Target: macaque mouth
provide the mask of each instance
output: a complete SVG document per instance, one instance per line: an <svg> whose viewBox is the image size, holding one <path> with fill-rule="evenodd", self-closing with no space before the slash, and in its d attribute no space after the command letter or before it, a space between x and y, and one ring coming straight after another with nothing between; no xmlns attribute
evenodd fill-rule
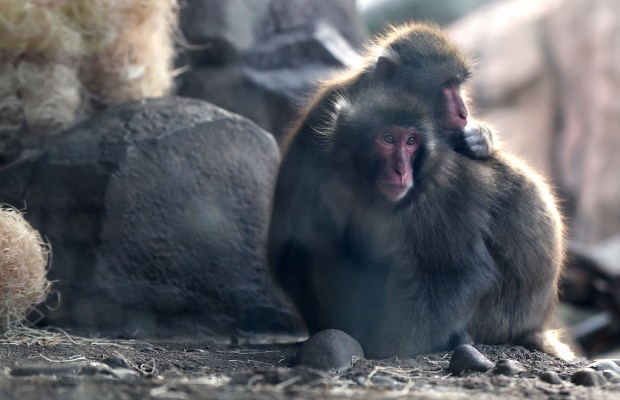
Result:
<svg viewBox="0 0 620 400"><path fill-rule="evenodd" d="M389 182L378 182L377 185L380 193L389 201L393 202L397 201L401 199L413 188L413 184L406 183L402 184Z"/></svg>

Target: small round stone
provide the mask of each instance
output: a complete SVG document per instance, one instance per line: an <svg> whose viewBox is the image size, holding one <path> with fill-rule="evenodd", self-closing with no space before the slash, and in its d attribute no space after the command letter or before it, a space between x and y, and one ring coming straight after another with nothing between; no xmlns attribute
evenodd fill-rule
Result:
<svg viewBox="0 0 620 400"><path fill-rule="evenodd" d="M380 375L376 375L371 378L371 380L372 384L378 386L386 388L393 388L397 386L397 382L392 378L387 376Z"/></svg>
<svg viewBox="0 0 620 400"><path fill-rule="evenodd" d="M485 372L492 368L493 368L493 363L486 357L471 345L464 344L457 347L454 351L449 364L448 371L454 374L460 374L469 370L481 372Z"/></svg>
<svg viewBox="0 0 620 400"><path fill-rule="evenodd" d="M113 356L109 356L102 360L102 362L106 364L112 368L125 368L130 369L131 367L124 358L116 355L111 355Z"/></svg>
<svg viewBox="0 0 620 400"><path fill-rule="evenodd" d="M519 361L508 359L504 359L499 361L498 361L493 371L495 375L498 374L508 376L513 376L526 371L525 367Z"/></svg>
<svg viewBox="0 0 620 400"><path fill-rule="evenodd" d="M344 332L336 329L329 329L318 332L305 341L297 354L296 360L298 365L302 365L326 371L338 372L342 372L351 368L353 358L364 358L364 354L361 345L353 338Z"/></svg>
<svg viewBox="0 0 620 400"><path fill-rule="evenodd" d="M558 384L562 383L562 379L560 377L556 372L552 371L545 371L540 374L540 379L545 382L552 384Z"/></svg>
<svg viewBox="0 0 620 400"><path fill-rule="evenodd" d="M606 380L603 375L597 371L591 368L583 368L573 373L571 377L571 382L577 385L593 387L594 386L603 386Z"/></svg>
<svg viewBox="0 0 620 400"><path fill-rule="evenodd" d="M604 370L603 373L604 377L610 382L615 383L620 383L620 374L612 370L611 370L607 369L609 370Z"/></svg>
<svg viewBox="0 0 620 400"><path fill-rule="evenodd" d="M610 370L620 374L620 366L617 365L613 360L607 359L600 359L602 360L597 360L586 367L594 369L598 371Z"/></svg>

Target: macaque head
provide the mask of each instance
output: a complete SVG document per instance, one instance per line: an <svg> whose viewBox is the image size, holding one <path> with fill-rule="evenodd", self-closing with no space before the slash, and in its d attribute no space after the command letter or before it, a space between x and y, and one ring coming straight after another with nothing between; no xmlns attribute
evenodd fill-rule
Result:
<svg viewBox="0 0 620 400"><path fill-rule="evenodd" d="M333 129L332 144L330 152L335 167L343 176L347 176L346 183L354 187L358 194L370 198L378 198L391 204L397 204L403 201L416 187L420 172L424 167L422 161L434 146L434 128L431 115L427 107L414 96L404 92L380 86L366 89L354 97L340 99L336 107L337 113Z"/></svg>
<svg viewBox="0 0 620 400"><path fill-rule="evenodd" d="M376 156L381 160L379 172L375 182L375 188L387 201L395 203L402 199L414 187L413 161L421 140L421 136L417 129L413 126L407 126L390 125L379 127L375 136Z"/></svg>
<svg viewBox="0 0 620 400"><path fill-rule="evenodd" d="M440 128L452 130L457 129L462 130L467 123L468 113L462 93L462 85L471 75L471 63L457 48L439 27L415 23L399 28L395 28L377 42L375 64L368 67L375 72L372 78L416 95L430 104L435 121Z"/></svg>

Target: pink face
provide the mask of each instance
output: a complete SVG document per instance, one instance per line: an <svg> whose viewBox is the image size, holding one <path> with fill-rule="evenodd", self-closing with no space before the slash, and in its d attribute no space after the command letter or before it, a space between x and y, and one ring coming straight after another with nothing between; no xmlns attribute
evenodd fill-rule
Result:
<svg viewBox="0 0 620 400"><path fill-rule="evenodd" d="M420 138L414 127L389 126L380 130L375 139L375 144L379 154L383 160L383 166L379 176L376 182L376 189L389 201L394 203L402 199L409 191L413 186L413 158L419 146Z"/></svg>
<svg viewBox="0 0 620 400"><path fill-rule="evenodd" d="M460 87L458 83L454 81L449 81L443 88L443 92L446 109L446 115L445 124L450 129L462 129L466 126L468 114L467 109L461 95Z"/></svg>

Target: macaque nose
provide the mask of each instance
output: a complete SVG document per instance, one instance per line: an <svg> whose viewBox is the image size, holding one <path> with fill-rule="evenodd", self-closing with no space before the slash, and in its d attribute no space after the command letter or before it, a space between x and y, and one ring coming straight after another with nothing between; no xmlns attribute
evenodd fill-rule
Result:
<svg viewBox="0 0 620 400"><path fill-rule="evenodd" d="M397 158L394 167L395 172L398 176L402 177L406 174L407 168L407 155L405 150L401 148L398 152Z"/></svg>

